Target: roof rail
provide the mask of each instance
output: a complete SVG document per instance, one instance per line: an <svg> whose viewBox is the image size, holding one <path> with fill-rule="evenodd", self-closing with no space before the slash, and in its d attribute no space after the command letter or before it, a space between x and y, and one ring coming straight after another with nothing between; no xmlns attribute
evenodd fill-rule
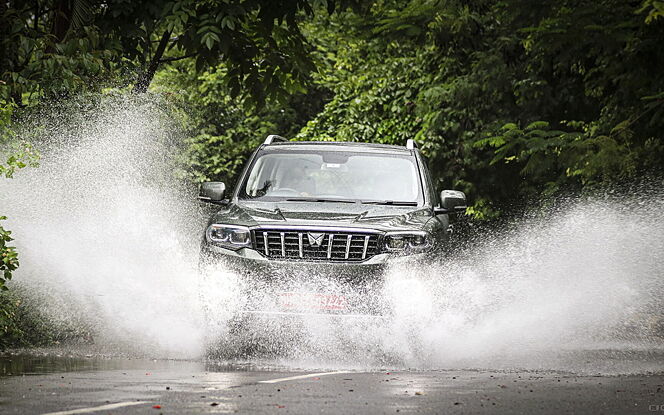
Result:
<svg viewBox="0 0 664 415"><path fill-rule="evenodd" d="M419 147L418 146L417 143L412 139L408 139L406 143L406 148L410 150L412 150Z"/></svg>
<svg viewBox="0 0 664 415"><path fill-rule="evenodd" d="M285 142L289 140L281 136L272 134L274 135L268 135L264 142L265 146L266 145L272 144L274 141L278 141Z"/></svg>

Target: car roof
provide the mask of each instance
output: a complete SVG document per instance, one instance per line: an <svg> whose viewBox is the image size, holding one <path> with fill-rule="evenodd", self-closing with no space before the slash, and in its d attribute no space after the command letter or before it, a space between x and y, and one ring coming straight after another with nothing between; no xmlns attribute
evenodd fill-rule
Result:
<svg viewBox="0 0 664 415"><path fill-rule="evenodd" d="M372 152L407 153L412 154L412 150L402 146L374 143L354 142L319 141L287 141L283 142L274 142L268 145L261 145L262 150L304 150L341 151Z"/></svg>

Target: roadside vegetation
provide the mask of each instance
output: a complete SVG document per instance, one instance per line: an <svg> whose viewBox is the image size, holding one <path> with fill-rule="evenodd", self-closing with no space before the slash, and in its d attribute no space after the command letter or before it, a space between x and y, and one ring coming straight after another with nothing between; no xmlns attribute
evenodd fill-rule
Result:
<svg viewBox="0 0 664 415"><path fill-rule="evenodd" d="M534 2L523 0L490 1L388 0L299 0L276 2L269 0L153 0L149 1L37 0L0 2L0 180L8 180L22 168L38 168L38 156L24 137L16 137L14 124L24 113L83 94L155 92L172 103L186 134L180 174L191 183L219 179L231 184L249 154L267 134L274 133L300 140L364 141L401 145L413 137L430 161L437 187L465 190L472 204L468 213L477 220L493 220L542 198L612 187L662 175L664 116L664 4L660 1L595 0ZM19 294L0 293L0 347L41 342L26 334ZM0 289L5 290L20 261L9 230L2 227L3 213L0 206Z"/></svg>

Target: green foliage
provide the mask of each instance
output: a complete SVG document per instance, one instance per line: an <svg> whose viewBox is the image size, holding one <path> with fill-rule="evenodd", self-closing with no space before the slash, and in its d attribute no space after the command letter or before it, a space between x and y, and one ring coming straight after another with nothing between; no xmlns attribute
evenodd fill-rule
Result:
<svg viewBox="0 0 664 415"><path fill-rule="evenodd" d="M54 97L74 91L87 89L92 81L107 77L120 59L116 49L111 46L96 26L88 25L82 5L87 2L73 1L75 14L73 22L64 33L56 33L55 21L59 10L57 6L68 2L59 1L13 2L0 4L0 47L3 51L0 61L0 102L13 102L20 105L32 103L43 97Z"/></svg>
<svg viewBox="0 0 664 415"><path fill-rule="evenodd" d="M46 313L42 304L43 298L36 298L20 286L15 286L9 291L0 291L0 351L12 348L43 346L66 342L77 341L75 342L89 341L91 337L89 325L69 316L65 319L56 319Z"/></svg>
<svg viewBox="0 0 664 415"><path fill-rule="evenodd" d="M18 267L18 257L15 248L7 245L12 240L10 231L6 230L0 225L0 290L7 290L6 282L10 280L12 276L12 272ZM6 220L6 216L0 216L0 221Z"/></svg>
<svg viewBox="0 0 664 415"><path fill-rule="evenodd" d="M641 6L616 0L603 2L583 1L527 2L523 0L452 2L413 0L376 2L366 15L317 16L305 33L317 47L318 58L325 63L315 81L335 93L323 111L303 128L298 138L379 142L402 145L406 138L414 138L432 164L433 173L440 187L451 187L466 191L475 205L471 211L477 217L493 217L514 204L541 195L633 180L645 174L662 174L664 111L664 79L660 77L664 38L663 21L657 19L659 2L647 1ZM644 19L643 11L653 12Z"/></svg>
<svg viewBox="0 0 664 415"><path fill-rule="evenodd" d="M0 49L6 52L0 58L0 102L12 102L22 105L43 98L55 98L75 92L100 89L106 85L122 85L127 78L133 78L134 92L144 92L150 84L156 71L161 65L185 59L192 59L198 72L225 64L224 79L232 96L244 95L260 106L268 99L285 101L291 93L304 92L310 71L316 69L309 53L311 48L300 32L299 23L326 2L329 10L356 4L354 0L335 0L319 1L299 0L280 2L278 6L271 0L234 1L160 0L141 1L113 0L101 3L87 0L39 0L32 2L0 3Z"/></svg>
<svg viewBox="0 0 664 415"><path fill-rule="evenodd" d="M16 170L26 167L38 167L39 156L31 144L16 137L14 133L9 126L11 115L13 111L13 105L9 104L5 106L0 106L0 151L0 155L5 154L5 159L0 164L0 177L12 178Z"/></svg>
<svg viewBox="0 0 664 415"><path fill-rule="evenodd" d="M293 94L283 103L268 102L261 109L257 109L242 98L233 98L225 79L227 69L225 65L200 73L195 72L193 62L180 62L158 73L154 82L155 91L165 93L183 109L185 128L189 133L186 140L187 150L182 156L182 163L185 167L184 173L186 178L195 182L218 180L231 184L249 156L267 135L276 133L289 137L295 136L304 123L322 108L322 101L326 96L325 91L315 89L306 94Z"/></svg>
<svg viewBox="0 0 664 415"><path fill-rule="evenodd" d="M2 290L0 293L0 350L3 350L14 345L22 345L20 339L25 336L25 329L19 320L18 316L21 303L20 299L6 290Z"/></svg>
<svg viewBox="0 0 664 415"><path fill-rule="evenodd" d="M473 210L478 217L493 217L516 200L573 189L631 180L646 173L661 173L664 82L660 74L664 59L662 1L645 0L639 4L619 0L530 2L523 0L492 1L298 0L275 3L267 0L237 1L153 0L146 2L115 0L101 4L83 0L41 0L29 3L3 3L0 7L0 43L5 52L0 59L0 101L24 104L108 85L133 85L135 90L145 89L156 75L155 90L170 96L181 108L189 133L187 154L183 154L187 177L195 180L220 179L231 182L254 147L269 133L314 140L368 141L400 145L414 137L431 163L437 186L462 189L477 203ZM0 172L10 176L15 168L31 164L31 148L17 147Z"/></svg>
<svg viewBox="0 0 664 415"><path fill-rule="evenodd" d="M660 18L664 17L664 1L658 0L645 0L641 8L638 12L647 12L646 23L650 23Z"/></svg>
<svg viewBox="0 0 664 415"><path fill-rule="evenodd" d="M11 116L14 108L13 105L0 106L0 155L7 154L3 162L0 161L0 177L11 178L16 170L28 166L36 166L39 158L37 154L28 143L18 142L10 127ZM0 291L7 290L6 283L11 279L13 271L15 271L19 265L17 253L15 247L8 245L12 241L11 232L3 227L0 222ZM0 216L0 221L7 220L6 216Z"/></svg>

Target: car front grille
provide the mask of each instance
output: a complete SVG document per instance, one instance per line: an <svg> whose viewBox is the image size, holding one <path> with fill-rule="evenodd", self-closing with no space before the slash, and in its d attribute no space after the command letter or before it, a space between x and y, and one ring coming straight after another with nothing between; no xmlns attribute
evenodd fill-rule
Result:
<svg viewBox="0 0 664 415"><path fill-rule="evenodd" d="M345 231L282 229L257 229L253 231L254 248L263 255L270 258L296 259L320 261L362 261L370 258L378 253L378 234L358 231Z"/></svg>

